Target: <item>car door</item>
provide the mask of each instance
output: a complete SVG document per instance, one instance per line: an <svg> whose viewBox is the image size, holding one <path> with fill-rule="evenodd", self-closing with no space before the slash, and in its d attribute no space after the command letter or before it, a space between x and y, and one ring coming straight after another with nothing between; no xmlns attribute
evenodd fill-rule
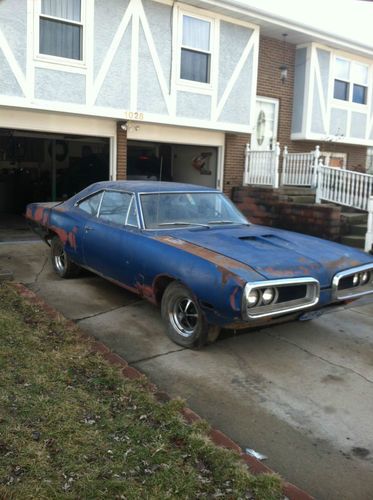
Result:
<svg viewBox="0 0 373 500"><path fill-rule="evenodd" d="M85 265L91 269L104 276L128 285L133 283L136 270L132 267L134 251L136 253L136 234L138 230L133 194L114 190L105 190L96 217L87 221L84 230L84 240L83 244Z"/></svg>
<svg viewBox="0 0 373 500"><path fill-rule="evenodd" d="M103 194L102 190L90 195L77 202L73 208L71 213L75 223L76 231L75 233L76 245L71 255L72 259L81 265L85 265L84 251L85 227L91 221L95 221L96 219Z"/></svg>

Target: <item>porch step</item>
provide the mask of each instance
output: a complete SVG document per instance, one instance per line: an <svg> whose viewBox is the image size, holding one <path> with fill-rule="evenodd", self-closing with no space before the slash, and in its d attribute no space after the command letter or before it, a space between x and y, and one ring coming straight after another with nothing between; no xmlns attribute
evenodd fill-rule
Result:
<svg viewBox="0 0 373 500"><path fill-rule="evenodd" d="M362 236L364 236L364 238L367 231L367 224L353 224L355 225L351 225L350 228L349 235Z"/></svg>
<svg viewBox="0 0 373 500"><path fill-rule="evenodd" d="M294 195L306 195L315 194L315 189L308 187L288 186L281 186L278 190L279 194Z"/></svg>
<svg viewBox="0 0 373 500"><path fill-rule="evenodd" d="M315 203L315 195L310 194L306 195L292 195L294 194L290 195L284 196L285 200L290 202L300 204L311 204Z"/></svg>
<svg viewBox="0 0 373 500"><path fill-rule="evenodd" d="M360 212L342 212L341 214L341 218L345 220L348 224L352 225L357 224L367 224L368 216L366 213Z"/></svg>
<svg viewBox="0 0 373 500"><path fill-rule="evenodd" d="M364 236L356 235L348 235L346 236L342 236L341 239L341 243L352 247L361 248L363 249L365 245L365 238Z"/></svg>

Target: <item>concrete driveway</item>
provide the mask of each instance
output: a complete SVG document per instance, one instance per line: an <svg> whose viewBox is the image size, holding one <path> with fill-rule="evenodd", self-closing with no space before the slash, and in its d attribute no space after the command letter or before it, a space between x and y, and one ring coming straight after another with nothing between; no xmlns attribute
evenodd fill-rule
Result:
<svg viewBox="0 0 373 500"><path fill-rule="evenodd" d="M88 274L76 280L62 280L53 274L49 260L49 249L40 241L10 243L0 241L0 268L12 270L16 280L24 283L85 330L101 340L148 376L171 396L184 398L188 405L239 443L243 448L250 447L268 455L267 464L287 479L320 499L369 500L373 498L373 305L367 306L324 316L311 322L286 324L238 335L226 334L215 344L201 351L185 350L168 340L156 308L135 296L97 277Z"/></svg>

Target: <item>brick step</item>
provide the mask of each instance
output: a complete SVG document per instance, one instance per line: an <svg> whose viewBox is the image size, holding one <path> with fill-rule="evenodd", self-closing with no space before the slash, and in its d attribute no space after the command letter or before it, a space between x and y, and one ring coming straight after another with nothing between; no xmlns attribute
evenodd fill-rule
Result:
<svg viewBox="0 0 373 500"><path fill-rule="evenodd" d="M350 226L348 235L364 236L364 238L367 231L367 225L365 224L355 224Z"/></svg>
<svg viewBox="0 0 373 500"><path fill-rule="evenodd" d="M353 247L360 248L364 249L365 243L365 237L363 236L352 235L348 235L346 236L342 236L341 241L342 244Z"/></svg>
<svg viewBox="0 0 373 500"><path fill-rule="evenodd" d="M367 224L368 217L367 213L361 212L342 212L341 215L341 219L351 225L356 224Z"/></svg>
<svg viewBox="0 0 373 500"><path fill-rule="evenodd" d="M315 194L315 189L313 189L309 187L286 186L282 186L277 190L280 194L295 195L302 195Z"/></svg>
<svg viewBox="0 0 373 500"><path fill-rule="evenodd" d="M307 195L284 195L280 196L280 199L284 199L284 201L293 202L291 203L307 204L311 204L315 203L315 196L311 194Z"/></svg>

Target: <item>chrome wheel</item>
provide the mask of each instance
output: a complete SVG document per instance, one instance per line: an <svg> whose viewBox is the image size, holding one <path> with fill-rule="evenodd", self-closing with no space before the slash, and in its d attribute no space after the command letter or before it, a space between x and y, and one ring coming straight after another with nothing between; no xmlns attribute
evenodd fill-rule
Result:
<svg viewBox="0 0 373 500"><path fill-rule="evenodd" d="M63 250L62 247L59 253L54 255L55 266L60 273L63 273L65 270L66 264L65 259L65 255Z"/></svg>
<svg viewBox="0 0 373 500"><path fill-rule="evenodd" d="M80 267L73 262L71 260L65 250L64 246L62 242L58 237L59 236L54 236L51 240L51 258L53 267L56 273L62 278L70 278L74 277L78 275L80 271Z"/></svg>
<svg viewBox="0 0 373 500"><path fill-rule="evenodd" d="M213 325L209 325L195 295L186 287L177 281L173 281L167 287L163 294L161 306L163 319L167 325L167 334L171 340L177 344L187 348L200 348L208 342L213 342L217 337L219 333L220 327Z"/></svg>
<svg viewBox="0 0 373 500"><path fill-rule="evenodd" d="M193 336L195 332L198 325L199 318L199 314L196 306L190 298L186 297L178 297L175 302L172 309L169 314L170 321L179 334L186 338Z"/></svg>

